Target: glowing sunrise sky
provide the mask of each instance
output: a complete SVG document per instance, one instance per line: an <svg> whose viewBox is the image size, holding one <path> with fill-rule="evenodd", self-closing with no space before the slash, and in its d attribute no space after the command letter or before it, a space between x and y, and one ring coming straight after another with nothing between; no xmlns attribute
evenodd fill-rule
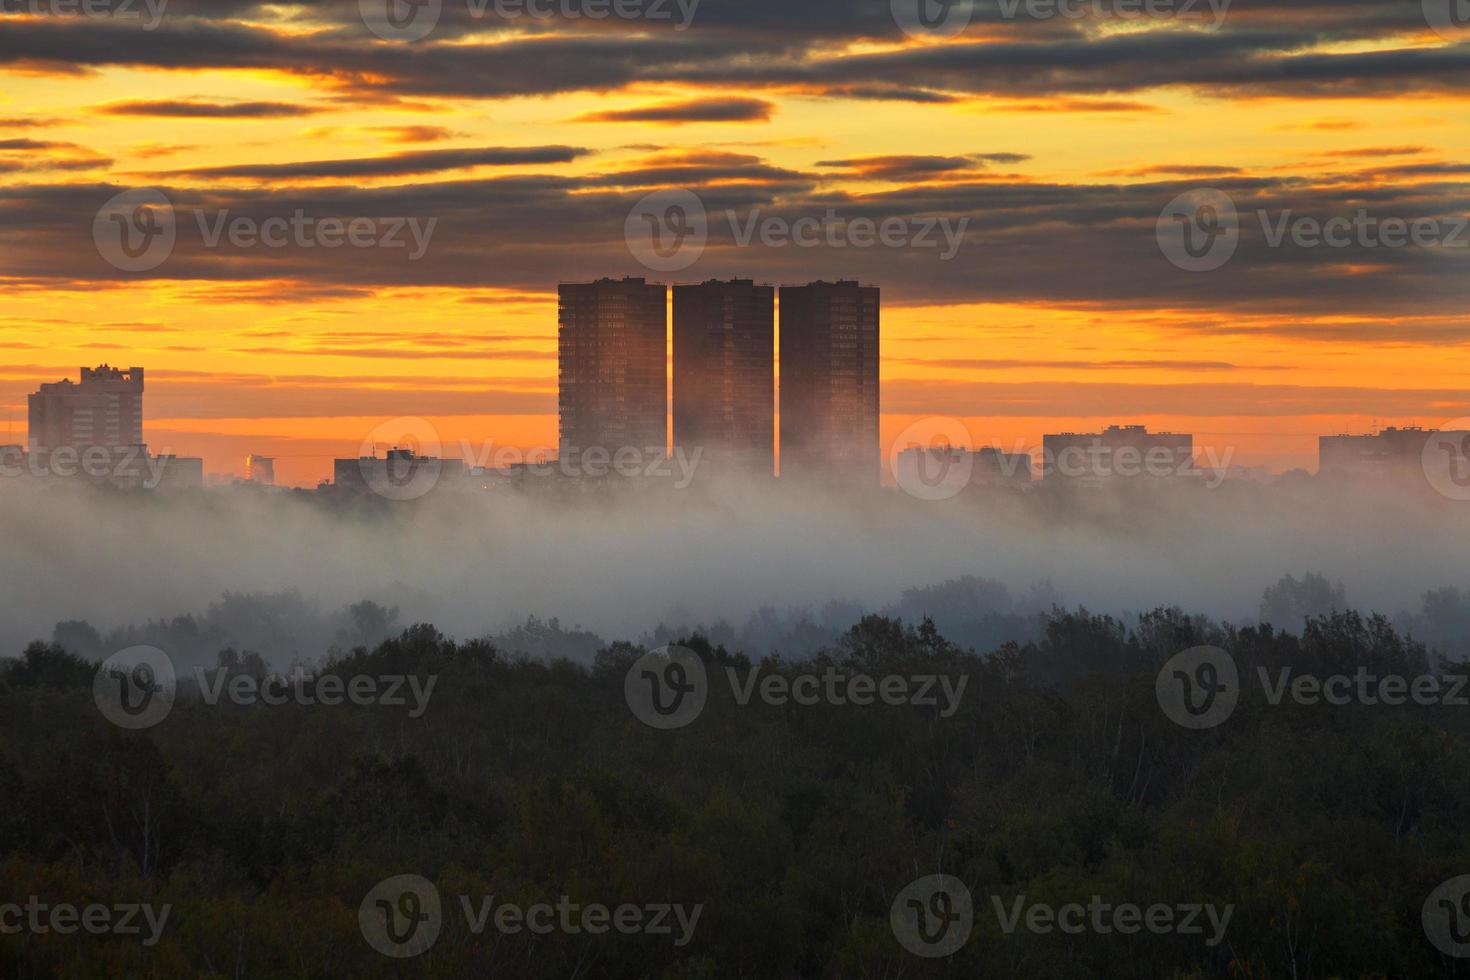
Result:
<svg viewBox="0 0 1470 980"><path fill-rule="evenodd" d="M170 0L154 30L133 16L91 17L5 0L0 5L0 350L0 400L23 441L27 392L102 361L148 368L146 437L154 450L205 456L209 472L243 472L245 453L277 454L281 481L312 484L386 418L421 415L449 442L555 445L557 281L637 274L668 283L737 276L778 283L853 277L882 285L884 439L925 415L961 417L979 443L1038 444L1043 432L1127 422L1196 433L1196 445L1233 448L1236 464L1315 468L1315 435L1390 423L1435 425L1470 413L1470 231L1453 248L1269 247L1254 213L1453 220L1470 212L1470 41L1431 30L1421 3L1238 0L1217 31L1194 16L1006 19L994 4L977 5L957 37L911 37L898 29L887 0L702 0L685 31L669 21L472 17L462 0L446 0L436 30L421 41L381 40L365 28L357 3ZM427 254L411 262L403 249L205 248L190 210L264 217L309 215L437 218ZM966 238L951 262L929 249L742 247L729 235L725 210L794 219L832 208L844 218L969 218ZM711 214L709 247L691 269L665 274L642 269L623 239L627 213L645 194L668 187L696 191ZM110 267L93 244L93 218L105 200L137 187L161 190L178 210L179 244L158 269L133 274ZM1223 269L1191 274L1169 263L1154 237L1160 210L1196 187L1226 191L1241 211L1240 249Z"/></svg>

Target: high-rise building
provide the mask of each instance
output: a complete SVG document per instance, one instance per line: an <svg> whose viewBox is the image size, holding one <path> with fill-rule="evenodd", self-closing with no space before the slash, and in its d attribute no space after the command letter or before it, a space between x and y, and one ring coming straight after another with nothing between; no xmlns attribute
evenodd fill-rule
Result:
<svg viewBox="0 0 1470 980"><path fill-rule="evenodd" d="M150 455L142 437L144 374L143 367L117 368L104 364L94 369L82 367L78 383L67 380L44 384L29 396L28 454L24 457L28 474L44 479L84 480L125 490L190 488L203 486L203 459L170 454Z"/></svg>
<svg viewBox="0 0 1470 980"><path fill-rule="evenodd" d="M701 466L714 466L716 472L731 466L757 474L772 476L774 464L774 302L775 288L740 279L673 287L673 442L691 458L696 450L702 451Z"/></svg>
<svg viewBox="0 0 1470 980"><path fill-rule="evenodd" d="M246 474L245 478L247 482L263 485L273 485L275 481L273 457L267 457L252 453L247 455L246 464Z"/></svg>
<svg viewBox="0 0 1470 980"><path fill-rule="evenodd" d="M1196 477L1200 473L1193 467L1193 435L1167 432L1149 433L1144 425L1112 425L1098 433L1065 433L1045 435L1043 441L1043 481L1069 480L1092 483L1115 479Z"/></svg>
<svg viewBox="0 0 1470 980"><path fill-rule="evenodd" d="M782 478L841 476L876 483L880 475L879 428L879 350L880 288L861 285L855 281L817 282L802 286L783 286L780 290L780 457Z"/></svg>
<svg viewBox="0 0 1470 980"><path fill-rule="evenodd" d="M620 280L602 279L589 283L562 283L559 288L559 445L562 458L567 460L594 446L613 454L623 447L667 449L667 335L666 286L631 277Z"/></svg>
<svg viewBox="0 0 1470 980"><path fill-rule="evenodd" d="M92 447L103 447L116 452L143 446L142 423L143 415L144 368L132 367L124 370L104 364L94 369L82 367L80 384L67 380L44 384L28 398L29 417L28 440L32 452L46 453L62 447L79 451Z"/></svg>

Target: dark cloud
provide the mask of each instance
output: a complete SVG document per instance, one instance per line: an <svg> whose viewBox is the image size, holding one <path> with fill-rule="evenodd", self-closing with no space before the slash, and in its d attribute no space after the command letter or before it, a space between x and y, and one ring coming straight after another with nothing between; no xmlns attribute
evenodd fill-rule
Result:
<svg viewBox="0 0 1470 980"><path fill-rule="evenodd" d="M114 162L110 158L98 156L71 158L42 158L32 160L26 164L25 169L32 171L48 171L71 172L111 168Z"/></svg>
<svg viewBox="0 0 1470 980"><path fill-rule="evenodd" d="M855 176L872 179L922 181L944 176L976 171L993 162L1006 163L1018 163L1030 159L1030 155L1015 153L991 153L960 156L915 155L891 155L862 157L818 162L818 166L840 168L852 171Z"/></svg>
<svg viewBox="0 0 1470 980"><path fill-rule="evenodd" d="M1312 155L1316 157L1337 158L1371 157L1417 155L1431 152L1430 148L1421 146L1392 146L1390 147L1368 147L1322 151Z"/></svg>
<svg viewBox="0 0 1470 980"><path fill-rule="evenodd" d="M33 128L42 128L60 125L62 121L54 118L24 117L0 117L0 129Z"/></svg>
<svg viewBox="0 0 1470 980"><path fill-rule="evenodd" d="M71 142L47 141L24 138L0 139L0 154L7 154L0 162L0 167L6 172L68 172L107 168L114 163L111 159L88 148Z"/></svg>
<svg viewBox="0 0 1470 980"><path fill-rule="evenodd" d="M781 184L788 193L811 189L817 181L813 175L765 164L758 159L734 154L714 154L704 159L696 157L683 161L651 162L642 167L595 175L587 179L587 185L632 188L682 186L699 186L711 183L739 181L760 184Z"/></svg>
<svg viewBox="0 0 1470 980"><path fill-rule="evenodd" d="M1465 249L1385 248L1357 242L1344 248L1271 246L1257 216L1351 217L1359 210L1406 219L1463 214L1470 199L1466 185L1313 184L1294 178L1216 178L1210 184L1234 196L1241 217L1239 246L1229 263L1210 273L1189 273L1175 267L1161 253L1154 228L1166 203L1199 185L1182 181L1130 184L991 181L922 183L862 196L832 190L815 180L755 162L691 168L709 220L707 246L698 261L672 278L747 277L775 283L854 277L882 284L888 304L1033 303L1121 310L1166 309L1199 311L1198 332L1221 330L1250 314L1288 320L1454 317L1470 306L1470 281L1464 276ZM633 175L527 175L374 188L344 186L239 190L164 186L178 213L178 242L171 257L149 277L200 281L200 300L270 301L283 295L292 301L406 285L509 289L543 295L559 280L651 274L635 261L624 238L626 219L638 199L674 172L633 171ZM105 265L91 244L92 219L99 206L123 187L56 185L0 188L0 251L7 255L7 285L47 281L69 287L134 279ZM262 221L299 211L311 217L413 218L437 223L425 257L410 263L404 250L205 246L194 213ZM741 234L772 219L784 225L831 218L839 228L852 220L902 219L915 234L926 227L931 247L775 246ZM941 218L962 234L950 261L941 260L945 242ZM1432 335L1405 327L1405 343ZM1458 325L1438 335L1459 337Z"/></svg>
<svg viewBox="0 0 1470 980"><path fill-rule="evenodd" d="M729 84L772 82L840 83L852 79L910 85L918 77L928 89L968 94L1119 93L1165 86L1188 86L1214 95L1276 93L1301 97L1337 97L1415 91L1463 91L1470 78L1470 49L1455 47L1323 54L1299 53L1316 39L1309 32L1269 31L1202 33L1171 28L1101 37L1069 39L1047 43L1010 42L934 45L855 55L811 59L789 66L709 64L690 70L692 79Z"/></svg>
<svg viewBox="0 0 1470 980"><path fill-rule="evenodd" d="M1047 99L1001 103L994 107L997 111L1031 114L1040 113L1153 113L1163 111L1157 106L1140 101L1113 99L1099 99L1072 97L1054 97Z"/></svg>
<svg viewBox="0 0 1470 980"><path fill-rule="evenodd" d="M933 176L976 169L977 163L974 158L958 156L892 155L821 161L817 166L840 168L851 170L861 177L895 180L900 179L928 179Z"/></svg>
<svg viewBox="0 0 1470 980"><path fill-rule="evenodd" d="M907 88L896 86L829 86L822 88L822 94L828 97L876 101L898 101L925 104L943 104L959 101L956 96L944 93L928 91L920 88Z"/></svg>
<svg viewBox="0 0 1470 980"><path fill-rule="evenodd" d="M581 115L576 120L583 122L654 122L674 125L698 122L731 122L768 121L776 109L775 104L765 100L746 98L713 98L651 105L619 110L607 110Z"/></svg>
<svg viewBox="0 0 1470 980"><path fill-rule="evenodd" d="M1373 173L1383 176L1392 176L1409 178L1418 177L1447 176L1445 177L1470 175L1470 163L1427 163L1423 164L1409 164L1377 169Z"/></svg>
<svg viewBox="0 0 1470 980"><path fill-rule="evenodd" d="M0 151L31 150L42 150L60 148L73 148L76 144L57 142L41 141L22 138L0 140Z"/></svg>
<svg viewBox="0 0 1470 980"><path fill-rule="evenodd" d="M108 115L175 118L264 119L308 116L325 111L320 107L291 103L260 101L249 101L224 103L195 100L131 100L109 103L98 107L95 111Z"/></svg>
<svg viewBox="0 0 1470 980"><path fill-rule="evenodd" d="M904 41L887 0L810 0L795 6L787 0L705 0L697 6L691 23L683 24L673 2L644 0L636 8L656 16L627 18L591 16L587 0L570 0L554 5L550 17L499 17L493 4L445 0L434 35L450 40L488 31L544 36L567 32L687 34L695 31L727 35L751 42L773 39ZM1341 40L1423 31L1424 25L1419 3L1412 0L1232 0L1224 25L1251 27L1262 24L1307 26ZM1134 2L1126 5L1104 0L1094 15L1092 4L1080 5L1085 17L1030 16L1024 8L1010 18L995 0L977 0L970 7L970 26L960 39L985 39L1003 31L1034 36L1085 35L1121 25L1136 27L1147 22ZM321 23L338 36L366 36L355 0L280 0L274 4L247 0L169 0L169 17L220 22L269 19L272 11L284 9L309 22ZM1200 13L1184 12L1177 16L1163 15L1155 20L1188 28L1206 22Z"/></svg>
<svg viewBox="0 0 1470 980"><path fill-rule="evenodd" d="M1157 176L1214 176L1240 173L1240 168L1227 165L1183 164L1159 164L1150 166L1121 171L1109 171L1103 176L1129 176L1134 177Z"/></svg>
<svg viewBox="0 0 1470 980"><path fill-rule="evenodd" d="M1282 322L1275 335L1334 337L1313 321L1330 315L1344 322L1450 313L1470 305L1463 256L1450 250L1270 247L1253 217L1256 208L1324 218L1366 208L1394 217L1453 216L1467 211L1470 164L1425 160L1323 178L1247 177L1220 153L1211 163L1159 164L1103 176L1103 182L1048 183L988 172L1025 161L1025 154L847 156L818 165L846 171L836 176L778 167L750 154L672 153L605 166L592 175L534 174L363 187L241 189L227 181L289 182L439 174L483 166L540 167L575 161L587 150L552 147L426 149L367 158L218 165L157 177L179 209L180 240L171 259L150 275L193 283L177 287L200 301L305 302L406 285L512 289L520 296L545 293L557 279L642 273L622 237L630 207L652 188L686 187L699 193L711 218L707 251L681 278L740 275L773 282L854 276L882 283L889 303L1047 302L1111 310L1194 309L1204 331L1217 319L1239 329L1241 311L1268 312ZM292 118L334 107L443 108L436 100L706 88L707 97L597 113L584 119L667 123L765 120L775 107L761 95L945 103L985 96L990 112L1178 112L1182 138L1212 139L1207 118L1149 104L1150 93L1180 87L1206 98L1393 96L1418 92L1463 94L1470 79L1470 45L1431 47L1417 2L1235 0L1223 29L1211 34L1167 19L1135 22L1131 31L1100 30L1097 21L1011 22L980 4L971 32L948 43L903 43L885 0L705 0L688 32L650 21L477 21L460 0L448 0L439 32L417 45L382 42L363 29L354 0L260 4L238 0L171 0L164 23L148 33L123 18L0 19L0 64L78 72L110 66L168 70L244 70L288 73L313 86L314 103L153 100L105 104L106 114L184 118ZM131 279L103 264L90 240L95 209L123 187L89 183L22 186L0 188L0 251L6 256L7 291L57 286L82 290ZM191 218L196 209L261 220L302 210L316 217L409 217L437 223L430 253L417 263L385 250L206 248ZM726 212L744 220L820 218L966 222L955 258L940 262L938 250L772 247L738 242ZM1192 186L1191 176L1234 194L1244 219L1236 258L1215 273L1185 274L1162 257L1153 231L1163 205ZM49 160L0 159L0 172L98 167L106 160L63 155ZM388 142L436 142L456 136L444 126L384 127L373 134ZM900 186L863 197L841 190L854 177L878 177ZM1403 334L1411 342L1462 336L1462 325L1420 326ZM1337 153L1343 158L1404 157L1418 147L1371 148ZM43 125L19 117L0 126ZM1300 124L1340 128L1352 120Z"/></svg>
<svg viewBox="0 0 1470 980"><path fill-rule="evenodd" d="M0 62L48 65L68 72L110 65L182 69L270 69L319 79L349 98L504 97L583 90L606 91L643 83L701 84L748 90L774 86L847 97L901 98L930 101L983 95L1016 97L1047 107L1040 95L1084 100L1050 107L1068 111L1135 110L1139 104L1106 96L1180 85L1213 95L1246 94L1328 98L1415 92L1463 92L1470 81L1470 46L1343 48L1344 40L1392 38L1425 28L1417 3L1308 5L1236 4L1222 29L1208 33L1162 17L1137 30L1100 32L1083 23L1026 24L981 17L991 36L851 53L825 42L835 37L899 39L885 3L824 3L800 6L761 0L747 4L703 4L696 30L672 31L646 21L503 22L506 33L492 44L455 34L458 4L448 3L442 32L419 44L388 44L371 37L355 18L355 4L333 3L306 11L312 17L327 16L331 29L285 33L212 15L196 3L172 8L159 29L145 32L125 20L42 18L0 22Z"/></svg>
<svg viewBox="0 0 1470 980"><path fill-rule="evenodd" d="M570 162L592 151L570 146L538 146L534 147L495 147L407 152L380 157L314 161L280 164L235 165L181 170L174 174L200 177L268 179L398 176L485 166L506 166Z"/></svg>

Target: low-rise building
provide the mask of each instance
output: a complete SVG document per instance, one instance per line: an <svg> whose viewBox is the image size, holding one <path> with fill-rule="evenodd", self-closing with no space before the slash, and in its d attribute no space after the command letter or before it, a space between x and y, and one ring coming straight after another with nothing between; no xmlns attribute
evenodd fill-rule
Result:
<svg viewBox="0 0 1470 980"><path fill-rule="evenodd" d="M1043 441L1043 480L1047 482L1064 481L1095 483L1120 479L1171 479L1194 478L1200 475L1193 465L1193 437L1189 434L1163 432L1149 433L1144 425L1112 425L1098 433L1065 433L1045 435Z"/></svg>
<svg viewBox="0 0 1470 980"><path fill-rule="evenodd" d="M1028 453L1008 453L994 447L971 449L962 447L914 445L899 451L894 462L896 481L900 487L909 488L934 485L960 480L966 485L993 486L1026 486L1032 483L1032 459Z"/></svg>
<svg viewBox="0 0 1470 980"><path fill-rule="evenodd" d="M412 499L423 495L440 486L462 484L466 469L462 460L417 455L412 449L394 447L383 458L364 456L353 459L335 459L333 467L333 484L336 489L351 492L372 493L392 499Z"/></svg>
<svg viewBox="0 0 1470 980"><path fill-rule="evenodd" d="M1452 432L1416 427L1395 427L1389 426L1373 434L1340 434L1319 437L1319 475L1330 477L1340 476L1361 477L1421 474L1426 448L1432 438L1447 445L1470 437L1470 432Z"/></svg>

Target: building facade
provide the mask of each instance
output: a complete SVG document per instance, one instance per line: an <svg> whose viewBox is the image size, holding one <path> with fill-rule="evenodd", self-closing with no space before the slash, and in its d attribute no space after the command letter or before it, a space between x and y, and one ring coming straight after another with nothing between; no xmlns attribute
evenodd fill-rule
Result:
<svg viewBox="0 0 1470 980"><path fill-rule="evenodd" d="M1144 425L1113 425L1098 433L1065 433L1045 435L1043 441L1043 480L1048 482L1069 481L1092 483L1118 479L1173 479L1195 477L1192 435L1166 432L1149 433Z"/></svg>
<svg viewBox="0 0 1470 980"><path fill-rule="evenodd" d="M859 483L877 483L880 476L879 395L880 289L853 281L817 282L801 286L783 286L780 290L780 465L782 478L808 479L841 476Z"/></svg>
<svg viewBox="0 0 1470 980"><path fill-rule="evenodd" d="M28 398L28 441L31 452L44 454L63 447L80 451L93 447L101 447L114 451L129 450L144 445L142 427L143 413L144 371L143 367L115 368L105 364L95 368L81 368L79 384L66 380L44 384Z"/></svg>
<svg viewBox="0 0 1470 980"><path fill-rule="evenodd" d="M910 446L899 451L894 459L895 479L899 487L907 489L928 486L941 486L959 479L966 485L991 487L1010 486L1027 487L1033 482L1032 459L1028 453L1009 453L993 447L971 449L946 446Z"/></svg>
<svg viewBox="0 0 1470 980"><path fill-rule="evenodd" d="M774 287L759 285L748 279L673 286L673 443L691 457L701 451L701 465L725 472L732 466L753 474L772 475L774 467L775 353Z"/></svg>
<svg viewBox="0 0 1470 980"><path fill-rule="evenodd" d="M562 457L569 459L594 446L612 453L625 446L642 450L667 448L667 339L666 286L631 277L620 280L602 279L589 283L564 283L559 286L559 446Z"/></svg>
<svg viewBox="0 0 1470 980"><path fill-rule="evenodd" d="M204 460L199 457L184 457L171 454L147 457L149 475L145 481L137 484L130 482L123 484L128 487L139 486L146 488L169 490L194 489L202 488L204 484Z"/></svg>
<svg viewBox="0 0 1470 980"><path fill-rule="evenodd" d="M1319 475L1328 478L1362 479L1367 478L1410 479L1417 480L1437 469L1443 469L1446 475L1457 480L1470 477L1470 432L1409 427L1387 427L1374 434L1362 435L1343 434L1319 437Z"/></svg>
<svg viewBox="0 0 1470 980"><path fill-rule="evenodd" d="M437 488L463 486L466 470L462 459L417 455L412 449L395 447L387 451L385 457L363 456L356 458L335 459L333 463L333 486L338 490L356 493L373 493L390 499L409 500L418 498Z"/></svg>
<svg viewBox="0 0 1470 980"><path fill-rule="evenodd" d="M245 478L247 482L268 486L275 484L274 458L251 453L246 456L246 473Z"/></svg>

